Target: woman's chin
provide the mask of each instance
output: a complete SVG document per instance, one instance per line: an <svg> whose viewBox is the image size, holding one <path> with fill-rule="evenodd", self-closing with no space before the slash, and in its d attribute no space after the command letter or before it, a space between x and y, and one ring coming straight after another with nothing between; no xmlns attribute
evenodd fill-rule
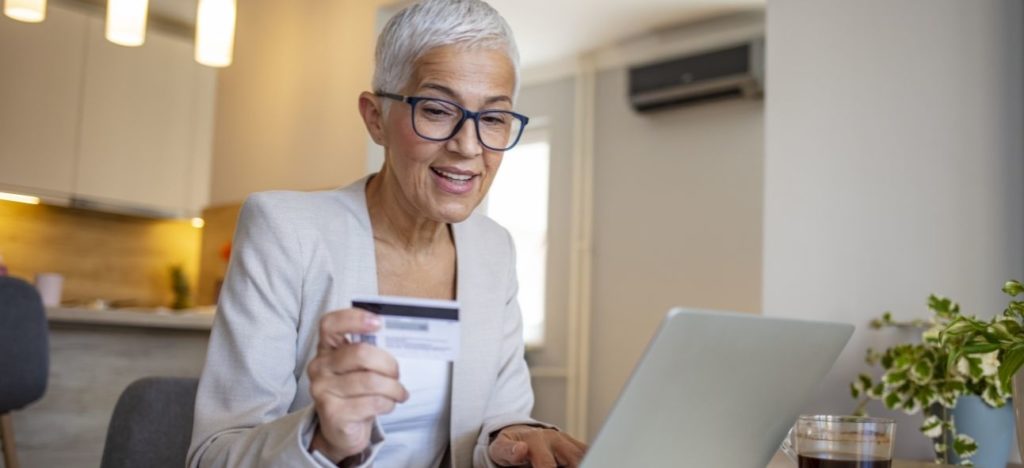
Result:
<svg viewBox="0 0 1024 468"><path fill-rule="evenodd" d="M451 203L440 205L436 211L439 221L450 224L462 222L469 218L475 208L475 205L464 204L460 203Z"/></svg>

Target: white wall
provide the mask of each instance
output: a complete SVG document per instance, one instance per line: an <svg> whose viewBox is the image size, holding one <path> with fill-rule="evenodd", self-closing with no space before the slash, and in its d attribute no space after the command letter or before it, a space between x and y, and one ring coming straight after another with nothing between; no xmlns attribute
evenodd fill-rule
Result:
<svg viewBox="0 0 1024 468"><path fill-rule="evenodd" d="M591 138L593 149L593 219L590 245L551 245L549 256L564 248L583 248L591 258L589 290L589 365L582 373L589 389L585 405L586 424L575 435L593 440L643 350L668 309L676 305L755 312L760 310L763 131L763 100L729 100L638 115L628 103L627 67L739 43L764 35L764 17L761 11L747 11L664 29L588 53L577 63L557 63L525 70L524 98L532 95L539 111L552 117L552 135L564 131L554 127L572 119L581 119L587 114L570 113L572 102L554 99L552 86L542 93L534 92L542 85L569 76L595 84L576 90L589 101L576 110L592 109L593 129L584 123L581 138ZM537 387L538 408L543 410L558 387L548 378L547 388ZM557 176L552 160L552 196L571 187ZM561 362L561 355L547 351L536 360L549 366ZM569 275L552 267L562 260L549 258L549 276ZM551 222L572 213L552 207ZM549 307L569 306L549 299ZM552 107L562 109L551 115Z"/></svg>
<svg viewBox="0 0 1024 468"><path fill-rule="evenodd" d="M534 371L532 380L535 393L534 417L567 428L566 402L567 330L567 317L569 297L570 227L572 200L572 165L575 79L567 78L554 81L522 86L515 108L531 118L528 130L539 128L545 130L550 142L549 190L545 319L545 343L543 348L527 352L528 362Z"/></svg>
<svg viewBox="0 0 1024 468"><path fill-rule="evenodd" d="M324 189L337 187L362 176L366 165L367 135L356 105L359 93L369 89L373 63L374 27L378 6L386 0L299 1L251 0L239 9L233 64L219 72L212 169L211 202L213 206L241 202L250 192L275 189Z"/></svg>
<svg viewBox="0 0 1024 468"><path fill-rule="evenodd" d="M756 312L760 306L763 106L762 101L735 99L641 115L634 112L627 102L627 72L623 67L599 73L596 80L592 302L588 434L593 439L661 319L672 305Z"/></svg>
<svg viewBox="0 0 1024 468"><path fill-rule="evenodd" d="M900 317L924 317L926 295L939 292L961 301L967 312L992 315L1007 304L999 289L1005 279L1024 275L1024 166L1022 81L1022 3L1016 0L958 1L923 0L836 2L790 0L767 3L767 80L763 305L765 314L852 322L860 328L808 411L847 412L854 406L846 385L865 366L861 361L867 345L884 346L910 337L864 330L869 319L888 309ZM930 457L929 447L917 430L920 417L899 419L898 456ZM872 412L887 414L874 405Z"/></svg>

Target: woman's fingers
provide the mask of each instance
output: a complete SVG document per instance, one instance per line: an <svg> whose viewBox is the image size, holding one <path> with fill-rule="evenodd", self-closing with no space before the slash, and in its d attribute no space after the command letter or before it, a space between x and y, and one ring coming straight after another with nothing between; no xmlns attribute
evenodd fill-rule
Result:
<svg viewBox="0 0 1024 468"><path fill-rule="evenodd" d="M388 398L374 395L340 399L330 399L323 404L324 408L318 415L321 425L330 425L333 430L348 434L345 428L357 427L359 423L371 423L374 417L392 412L396 406L396 402Z"/></svg>
<svg viewBox="0 0 1024 468"><path fill-rule="evenodd" d="M530 434L524 439L528 446L529 458L530 465L535 468L558 468L553 451L549 441L541 431L537 433Z"/></svg>
<svg viewBox="0 0 1024 468"><path fill-rule="evenodd" d="M582 452L584 453L587 451L588 447L586 444L566 434L562 433L563 438L568 441Z"/></svg>
<svg viewBox="0 0 1024 468"><path fill-rule="evenodd" d="M528 444L524 442L505 437L499 435L490 445L489 450L489 454L491 458L496 464L504 466L512 466L525 465L529 460L528 455Z"/></svg>
<svg viewBox="0 0 1024 468"><path fill-rule="evenodd" d="M586 445L559 431L532 426L512 425L501 430L490 445L489 454L492 460L499 465L513 466L527 464L537 468L563 466L574 468L578 466L582 460L587 449Z"/></svg>
<svg viewBox="0 0 1024 468"><path fill-rule="evenodd" d="M398 379L399 372L397 360L384 350L368 344L348 342L348 335L376 332L380 327L380 322L376 315L359 309L345 309L325 314L320 321L317 355L309 364L307 370L310 380L310 393L313 398L318 418L318 427L312 446L338 460L362 451L368 445L374 417L392 412L397 403L406 401L410 396Z"/></svg>
<svg viewBox="0 0 1024 468"><path fill-rule="evenodd" d="M388 353L382 349L368 344L349 343L345 337L350 334L369 333L379 330L380 322L376 315L359 309L346 309L328 313L321 318L317 356L309 367L310 378L313 379L315 375L332 373L339 374L359 370L368 370L392 377L397 378L399 370L397 361Z"/></svg>
<svg viewBox="0 0 1024 468"><path fill-rule="evenodd" d="M348 399L370 396L380 396L396 402L405 402L409 396L408 392L405 388L397 379L369 371L356 371L338 375L330 375L324 376L311 383L311 392L318 396L332 396L337 398Z"/></svg>
<svg viewBox="0 0 1024 468"><path fill-rule="evenodd" d="M574 468L578 467L584 455L585 448L581 448L571 442L569 436L565 436L550 443L551 448L554 453L558 466L565 466L570 468Z"/></svg>
<svg viewBox="0 0 1024 468"><path fill-rule="evenodd" d="M398 363L391 354L381 348L366 343L357 343L355 344L343 344L338 348L320 351L317 356L311 364L311 372L317 372L326 375L337 375L357 371L370 371L396 379L399 377L399 367Z"/></svg>
<svg viewBox="0 0 1024 468"><path fill-rule="evenodd" d="M372 333L380 328L380 320L375 314L359 309L351 308L330 312L323 315L320 320L318 350L336 348L347 342L346 334Z"/></svg>

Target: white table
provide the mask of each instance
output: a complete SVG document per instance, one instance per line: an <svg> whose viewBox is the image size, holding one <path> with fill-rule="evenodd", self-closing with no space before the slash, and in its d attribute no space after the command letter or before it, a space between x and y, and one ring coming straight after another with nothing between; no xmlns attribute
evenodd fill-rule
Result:
<svg viewBox="0 0 1024 468"><path fill-rule="evenodd" d="M930 462L920 461L894 460L893 468L943 468L952 467L952 465L934 464ZM766 468L795 468L796 464L790 461L783 453L779 451ZM1024 466L1011 463L1007 468L1024 468Z"/></svg>

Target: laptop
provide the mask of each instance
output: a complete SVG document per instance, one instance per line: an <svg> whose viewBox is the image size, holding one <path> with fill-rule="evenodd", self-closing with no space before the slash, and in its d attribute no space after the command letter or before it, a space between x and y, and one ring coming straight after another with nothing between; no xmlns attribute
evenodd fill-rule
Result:
<svg viewBox="0 0 1024 468"><path fill-rule="evenodd" d="M581 468L657 467L716 468L762 468L767 465L820 381L830 369L852 334L854 325L764 317L755 315L676 308L668 313L590 447Z"/></svg>

